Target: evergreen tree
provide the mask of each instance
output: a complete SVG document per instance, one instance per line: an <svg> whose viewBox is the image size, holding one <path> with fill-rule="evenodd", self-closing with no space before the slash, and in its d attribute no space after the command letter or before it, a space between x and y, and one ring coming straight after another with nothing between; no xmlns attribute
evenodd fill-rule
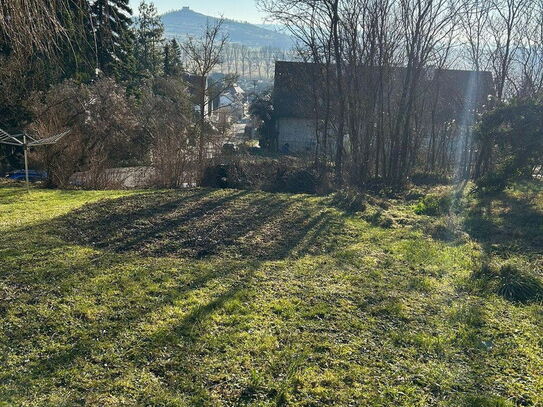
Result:
<svg viewBox="0 0 543 407"><path fill-rule="evenodd" d="M59 46L60 54L57 58L53 58L48 63L50 72L49 75L54 83L59 82L67 78L73 78L80 81L88 81L94 76L97 66L97 44L94 33L92 11L87 0L68 0L66 9L59 16L59 20L62 26L66 28L70 35L66 37L61 37Z"/></svg>
<svg viewBox="0 0 543 407"><path fill-rule="evenodd" d="M144 0L139 5L139 16L135 30L135 55L139 71L146 76L159 76L162 72L164 63L162 46L164 29L161 20L153 3L148 3Z"/></svg>
<svg viewBox="0 0 543 407"><path fill-rule="evenodd" d="M133 31L130 29L123 41L122 45L124 52L124 58L118 60L114 67L114 74L117 79L126 83L131 82L133 83L138 81L140 77L138 70L135 54L135 44ZM128 88L133 87L129 84L127 84Z"/></svg>
<svg viewBox="0 0 543 407"><path fill-rule="evenodd" d="M91 23L94 34L95 47L97 67L107 75L115 75L118 77L127 76L123 73L130 66L132 49L133 35L130 29L132 22L131 16L133 12L129 6L129 0L95 0L91 7L92 19Z"/></svg>
<svg viewBox="0 0 543 407"><path fill-rule="evenodd" d="M181 60L181 48L179 44L176 39L172 39L171 44L170 43L173 65L173 74L175 75L179 75L183 72L183 68Z"/></svg>
<svg viewBox="0 0 543 407"><path fill-rule="evenodd" d="M163 50L164 62L163 67L164 75L166 76L170 76L171 74L171 66L172 60L171 62L170 44L166 43Z"/></svg>
<svg viewBox="0 0 543 407"><path fill-rule="evenodd" d="M172 39L171 41L166 43L164 47L164 65L163 67L165 76L178 76L182 73L181 52L180 47L176 40Z"/></svg>

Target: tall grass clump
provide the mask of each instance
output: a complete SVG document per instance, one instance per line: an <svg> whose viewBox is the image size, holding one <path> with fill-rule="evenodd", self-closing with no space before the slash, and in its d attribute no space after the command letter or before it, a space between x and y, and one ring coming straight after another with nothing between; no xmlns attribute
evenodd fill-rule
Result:
<svg viewBox="0 0 543 407"><path fill-rule="evenodd" d="M526 303L543 300L543 282L537 277L533 273L526 264L514 260L510 260L500 264L493 262L486 263L473 274L473 278L481 283L481 287L487 291L494 293L512 302Z"/></svg>

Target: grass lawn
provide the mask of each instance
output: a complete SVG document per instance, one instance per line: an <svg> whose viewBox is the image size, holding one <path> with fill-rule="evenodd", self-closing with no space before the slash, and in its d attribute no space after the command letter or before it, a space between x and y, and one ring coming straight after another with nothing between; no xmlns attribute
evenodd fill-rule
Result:
<svg viewBox="0 0 543 407"><path fill-rule="evenodd" d="M390 200L371 199L362 213L345 211L335 198L210 189L160 192L32 190L29 196L19 185L0 185L0 406L326 406L543 406L543 307L540 300L515 301L474 278L483 261L519 261L540 279L543 260L543 188L523 184L491 201L464 200L462 215L432 216L415 214L418 197Z"/></svg>

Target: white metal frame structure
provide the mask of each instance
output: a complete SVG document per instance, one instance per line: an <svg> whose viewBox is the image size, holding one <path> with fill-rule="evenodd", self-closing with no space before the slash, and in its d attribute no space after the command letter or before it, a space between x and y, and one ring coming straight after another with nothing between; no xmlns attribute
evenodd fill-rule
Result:
<svg viewBox="0 0 543 407"><path fill-rule="evenodd" d="M20 134L11 135L0 128L0 144L12 145L13 146L23 147L24 153L25 174L25 178L27 189L29 189L28 158L28 151L30 147L34 147L55 144L62 138L68 134L70 130L58 134L44 139L38 139L31 136L24 132Z"/></svg>

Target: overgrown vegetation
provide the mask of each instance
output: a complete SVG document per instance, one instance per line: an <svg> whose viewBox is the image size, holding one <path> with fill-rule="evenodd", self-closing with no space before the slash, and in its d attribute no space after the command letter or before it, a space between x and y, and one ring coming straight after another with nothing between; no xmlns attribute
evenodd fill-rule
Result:
<svg viewBox="0 0 543 407"><path fill-rule="evenodd" d="M70 132L57 146L40 149L30 156L31 166L48 172L48 186L67 187L74 173L85 172L84 177L78 174L77 179L90 188L113 188L121 184L110 179L111 169L126 167L146 167L154 175L147 180L137 180L139 185L174 188L196 184L211 153L215 155L224 141L216 127L211 123L212 101L235 80L232 75L212 81L207 78L220 61L226 38L221 32L222 20L202 28L202 38L191 38L180 44L175 40L166 41L160 16L152 2L140 1L138 17L134 19L127 0L58 0L49 5L42 1L16 2L0 9L0 79L3 89L0 99L0 127L13 135L26 131L38 138L45 138L69 128ZM23 166L20 148L0 144L0 172ZM181 48L187 56L184 67L181 63ZM16 26L6 25L11 20L18 22Z"/></svg>
<svg viewBox="0 0 543 407"><path fill-rule="evenodd" d="M146 405L182 406L241 405L261 406L360 405L385 406L537 406L543 404L542 307L535 290L541 281L541 240L534 240L543 223L533 221L543 214L543 194L538 183L517 185L489 204L467 194L462 203L470 210L465 219L450 218L453 214L430 216L414 214L413 205L420 195L443 195L443 187L387 198L346 191L327 197L232 190L201 189L143 192L33 190L27 195L20 186L5 184L0 189L0 354L4 357L0 374L0 401L7 405L28 406L88 405L95 406ZM469 234L464 239L442 240L427 233L434 225L463 226ZM478 276L483 258L489 259L490 271ZM530 213L517 202L530 203Z"/></svg>
<svg viewBox="0 0 543 407"><path fill-rule="evenodd" d="M485 289L495 293L503 297L508 300L526 303L526 302L541 301L543 298L543 284L540 280L533 272L526 270L529 266L510 261L500 265L490 264L485 264L473 274L473 278L481 283Z"/></svg>
<svg viewBox="0 0 543 407"><path fill-rule="evenodd" d="M316 130L314 158L316 162L333 162L336 181L354 185L368 185L377 179L394 186L403 185L415 174L418 178L465 179L481 176L481 162L488 164L489 155L495 158L495 135L474 143L473 128L482 114L499 107L496 113L484 119L487 124L501 116L507 119L501 122L507 134L507 124L515 125L518 143L526 148L530 138L538 133L526 128L528 122L535 123L542 115L534 105L543 91L543 71L540 66L543 55L543 16L541 2L530 0L471 0L460 2L425 0L350 0L258 0L259 4L297 39L300 60L313 63L297 68L290 81L282 81L283 88L293 87L304 101L283 99L276 88L279 110L285 109L285 118L300 104L299 117L315 119ZM279 82L289 73L286 69L279 76Z"/></svg>
<svg viewBox="0 0 543 407"><path fill-rule="evenodd" d="M420 201L415 205L414 210L416 214L423 215L421 214L427 215L434 216L447 214L451 208L452 202L452 197L450 193L444 193L440 194L429 194L420 199Z"/></svg>
<svg viewBox="0 0 543 407"><path fill-rule="evenodd" d="M333 190L328 179L319 176L318 171L311 167L305 159L293 157L262 157L243 154L228 160L227 164L221 163L207 166L199 185L215 188L233 188L255 190L261 190L271 192L282 192L316 194L325 194ZM217 161L221 162L220 157Z"/></svg>
<svg viewBox="0 0 543 407"><path fill-rule="evenodd" d="M0 406L340 406L434 406L438 407L543 406L543 188L541 182L543 150L542 1L526 0L449 2L429 0L259 0L260 5L298 40L296 52L312 76L301 76L309 91L306 97L284 103L303 104L302 112L287 112L300 129L296 113L313 122L315 140L304 156L292 157L289 145L277 146L276 91L256 97L251 109L264 151L224 142L230 122L210 119L214 101L236 78L225 75L209 80L225 53L232 51L219 23L203 27L202 37L167 41L155 5L142 0L135 20L127 0L11 0L0 6L0 127L14 133L26 130L44 137L70 128L69 136L50 148L30 152L31 163L48 171L48 186L71 186L76 173L87 187L106 189L119 185L108 178L115 166L150 169L145 185L171 190L94 191L29 188L0 180ZM21 166L21 151L12 145L0 149L1 170ZM461 60L473 72L443 69Z"/></svg>
<svg viewBox="0 0 543 407"><path fill-rule="evenodd" d="M477 187L480 194L495 194L503 191L507 186L516 181L541 175L541 165L543 154L543 105L537 102L515 101L484 115L479 125L477 134L481 151L477 165Z"/></svg>
<svg viewBox="0 0 543 407"><path fill-rule="evenodd" d="M303 104L301 115L315 121L315 141L309 143L306 169L286 174L281 191L310 192L313 179L319 191L323 182L339 186L371 188L377 184L389 188L405 187L411 179L415 184L445 184L454 179L478 178L481 192L499 192L511 181L541 172L541 113L543 29L541 2L534 0L493 0L483 6L479 0L460 2L356 0L341 2L337 0L258 0L259 6L297 40L297 48L289 55L307 63L292 85L305 97L279 103L278 88L255 97L250 111L261 136L261 148L289 153L288 143L278 146L275 111ZM74 131L59 149L31 157L32 165L49 171L51 185L64 186L75 171L89 172L91 187L105 187L103 167L150 166L157 172L151 183L158 187L180 187L200 181L211 156L217 157L225 143L227 121L208 118L220 93L234 83L232 61L241 59L241 75L251 63L270 73L277 53L267 48L265 69L254 59L256 52L228 43L220 21L202 28L202 37L167 41L159 14L152 2L141 1L135 18L127 0L14 0L0 10L0 127L14 134L28 129L42 138L69 128ZM22 167L20 148L1 146L0 162L1 172ZM460 44L460 56L452 51L453 44ZM480 118L479 131L473 130Z"/></svg>

